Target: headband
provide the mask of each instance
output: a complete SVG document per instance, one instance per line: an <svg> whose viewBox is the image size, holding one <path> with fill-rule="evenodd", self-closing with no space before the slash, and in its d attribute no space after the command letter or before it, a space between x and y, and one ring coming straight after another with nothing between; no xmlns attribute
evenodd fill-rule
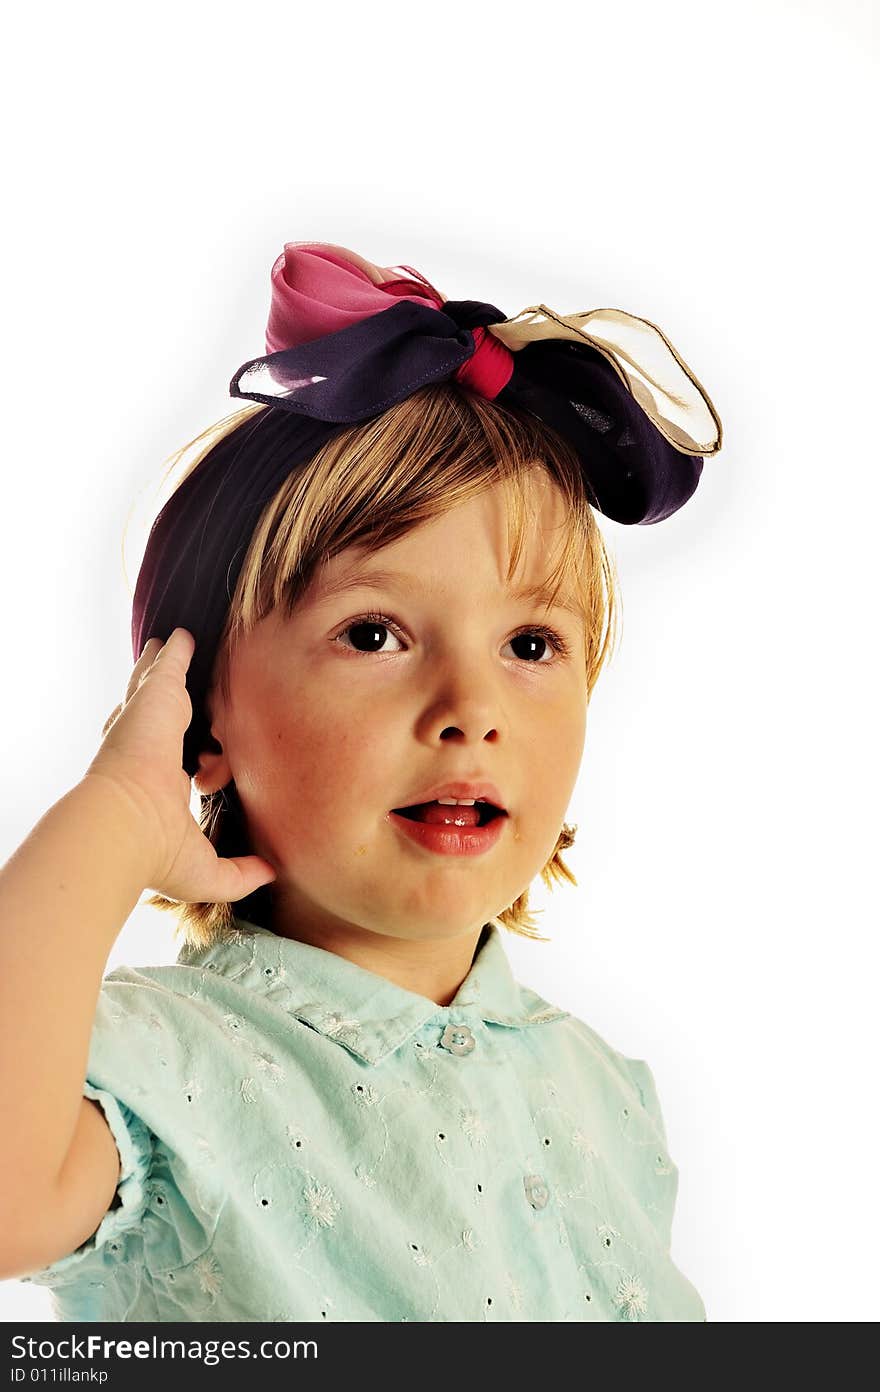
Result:
<svg viewBox="0 0 880 1392"><path fill-rule="evenodd" d="M540 303L509 319L496 306L476 300L449 300L410 266L379 267L349 249L325 243L288 243L272 268L265 355L245 362L232 377L229 395L275 408L258 414L211 448L169 498L151 528L134 592L131 637L135 661L151 636L165 640L178 625L192 632L196 645L186 679L194 715L183 741L183 767L191 776L197 771L199 751L215 746L204 706L218 644L247 549L260 515L287 476L343 428L376 417L423 386L451 379L489 400L523 409L557 431L578 454L588 497L595 509L623 524L651 524L671 516L694 494L705 458L721 450L722 424L705 390L656 324L610 307L562 316Z"/></svg>

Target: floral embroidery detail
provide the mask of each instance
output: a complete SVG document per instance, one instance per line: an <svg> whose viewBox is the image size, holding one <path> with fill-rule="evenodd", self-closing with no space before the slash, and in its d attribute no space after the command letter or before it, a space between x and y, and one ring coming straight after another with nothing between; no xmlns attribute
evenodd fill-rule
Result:
<svg viewBox="0 0 880 1392"><path fill-rule="evenodd" d="M328 1227L334 1224L336 1216L340 1209L340 1205L328 1186L312 1183L308 1189L304 1190L304 1195L309 1214L320 1226Z"/></svg>
<svg viewBox="0 0 880 1392"><path fill-rule="evenodd" d="M196 1078L184 1084L182 1090L185 1101L189 1103L196 1101L203 1093L203 1089L201 1084Z"/></svg>
<svg viewBox="0 0 880 1392"><path fill-rule="evenodd" d="M656 1157L656 1162L654 1168L654 1173L661 1176L672 1174L672 1169L666 1162L663 1156L658 1153Z"/></svg>
<svg viewBox="0 0 880 1392"><path fill-rule="evenodd" d="M245 1022L241 1016L233 1012L229 1012L224 1015L224 1024L230 1032L237 1034L242 1028Z"/></svg>
<svg viewBox="0 0 880 1392"><path fill-rule="evenodd" d="M413 1261L417 1264L424 1267L430 1265L430 1256L414 1243L410 1243Z"/></svg>
<svg viewBox="0 0 880 1392"><path fill-rule="evenodd" d="M216 1157L207 1140L202 1136L197 1136L196 1140L196 1144L200 1153L200 1159L206 1163L212 1165L216 1163Z"/></svg>
<svg viewBox="0 0 880 1392"><path fill-rule="evenodd" d="M460 1118L460 1124L462 1130L472 1144L482 1147L486 1145L488 1132L482 1117L474 1111L462 1111Z"/></svg>
<svg viewBox="0 0 880 1392"><path fill-rule="evenodd" d="M476 1249L477 1244L474 1237L473 1229L468 1228L462 1231L462 1245L468 1250L472 1251Z"/></svg>
<svg viewBox="0 0 880 1392"><path fill-rule="evenodd" d="M219 1264L211 1254L205 1254L195 1262L195 1269L201 1290L210 1296L213 1301L222 1289L223 1277Z"/></svg>
<svg viewBox="0 0 880 1392"><path fill-rule="evenodd" d="M370 1084L366 1083L357 1083L352 1085L351 1089L357 1101L365 1105L373 1105L379 1100L380 1096L379 1092Z"/></svg>
<svg viewBox="0 0 880 1392"><path fill-rule="evenodd" d="M276 1082L283 1079L285 1075L282 1067L272 1056L265 1053L254 1054L254 1060L261 1071L268 1073L272 1081Z"/></svg>
<svg viewBox="0 0 880 1392"><path fill-rule="evenodd" d="M301 1149L303 1144L308 1138L302 1128L288 1122L286 1128L286 1132L291 1148Z"/></svg>
<svg viewBox="0 0 880 1392"><path fill-rule="evenodd" d="M604 1245L609 1248L612 1244L612 1236L616 1237L620 1236L620 1232L609 1224L597 1225L597 1234L602 1240Z"/></svg>
<svg viewBox="0 0 880 1392"><path fill-rule="evenodd" d="M616 1304L620 1306L626 1318L632 1321L647 1313L647 1291L643 1285L636 1276L629 1274L622 1278L617 1288L614 1298Z"/></svg>
<svg viewBox="0 0 880 1392"><path fill-rule="evenodd" d="M576 1149L586 1158L595 1158L598 1154L598 1152L590 1140L577 1128L572 1136L572 1142Z"/></svg>
<svg viewBox="0 0 880 1392"><path fill-rule="evenodd" d="M467 1026L448 1024L440 1040L440 1045L456 1055L466 1055L474 1049L476 1042L471 1031Z"/></svg>
<svg viewBox="0 0 880 1392"><path fill-rule="evenodd" d="M355 1035L360 1031L361 1023L357 1018L346 1018L337 1012L326 1012L323 1017L326 1022L326 1031L331 1037L351 1036Z"/></svg>
<svg viewBox="0 0 880 1392"><path fill-rule="evenodd" d="M239 1091L243 1101L248 1103L252 1103L256 1101L257 1095L256 1085L253 1078L244 1078L240 1080Z"/></svg>
<svg viewBox="0 0 880 1392"><path fill-rule="evenodd" d="M358 1164L355 1169L355 1173L358 1179L367 1187L375 1187L376 1181L370 1172L362 1165Z"/></svg>

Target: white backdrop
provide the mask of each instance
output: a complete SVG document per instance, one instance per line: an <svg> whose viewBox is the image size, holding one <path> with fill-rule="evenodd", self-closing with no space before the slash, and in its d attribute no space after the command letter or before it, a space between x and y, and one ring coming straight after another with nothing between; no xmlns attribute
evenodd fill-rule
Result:
<svg viewBox="0 0 880 1392"><path fill-rule="evenodd" d="M654 1069L680 1183L671 1254L705 1299L709 1321L864 1321L877 1319L876 1074L876 660L878 460L874 437L877 225L873 213L877 64L874 6L856 0L540 4L332 7L215 3L17 7L5 22L3 285L3 680L0 686L0 860L12 853L44 811L82 776L130 674L130 594L120 548L137 492L157 484L168 453L236 405L225 393L234 369L262 351L272 261L289 239L350 245L381 265L408 262L454 298L488 299L510 315L539 300L565 313L611 304L658 323L704 385L723 420L725 445L683 511L658 526L627 528L602 519L624 591L622 645L595 690L575 803L577 888L535 889L551 944L505 936L515 974ZM123 929L107 964L169 962L176 954L168 919L141 905ZM50 1318L45 1291L0 1283L0 1318L17 1322Z"/></svg>

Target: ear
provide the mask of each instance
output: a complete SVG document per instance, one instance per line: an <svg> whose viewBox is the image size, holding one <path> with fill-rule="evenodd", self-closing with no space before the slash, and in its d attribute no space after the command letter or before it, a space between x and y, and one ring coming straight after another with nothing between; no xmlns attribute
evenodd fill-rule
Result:
<svg viewBox="0 0 880 1392"><path fill-rule="evenodd" d="M213 743L219 752L204 750L199 753L199 766L192 780L199 793L207 794L220 790L232 780L233 774L227 758L221 746L214 739Z"/></svg>
<svg viewBox="0 0 880 1392"><path fill-rule="evenodd" d="M206 709L211 724L207 747L201 750L198 757L198 768L193 777L193 782L200 794L207 794L220 790L232 780L233 774L222 744L217 736L220 732L214 718L214 709L215 693L212 687L206 699Z"/></svg>

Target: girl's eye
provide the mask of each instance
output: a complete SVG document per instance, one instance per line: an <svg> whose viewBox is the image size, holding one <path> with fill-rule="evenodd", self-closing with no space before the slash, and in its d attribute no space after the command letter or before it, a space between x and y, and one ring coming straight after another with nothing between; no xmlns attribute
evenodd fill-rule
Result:
<svg viewBox="0 0 880 1392"><path fill-rule="evenodd" d="M513 635L509 642L520 645L520 650L515 652L516 656L533 665L547 665L569 655L569 647L565 639L553 629L542 625L530 625ZM397 641L402 642L396 624L388 617L378 613L368 613L347 624L334 641L340 641L344 635L351 635L351 645L355 651L365 654L385 655L384 643L389 632ZM551 649L555 650L548 659L546 655ZM349 643L341 643L345 648Z"/></svg>

